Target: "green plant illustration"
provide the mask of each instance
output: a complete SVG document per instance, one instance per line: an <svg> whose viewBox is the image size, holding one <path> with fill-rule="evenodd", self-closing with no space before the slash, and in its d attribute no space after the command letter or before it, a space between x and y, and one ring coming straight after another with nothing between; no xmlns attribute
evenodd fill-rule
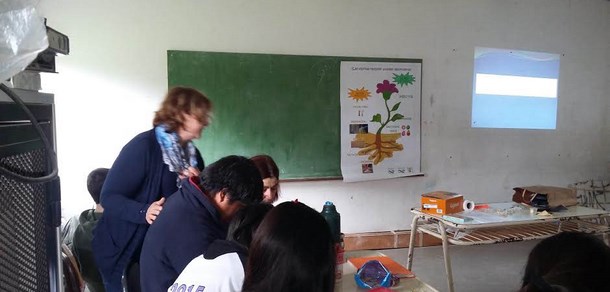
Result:
<svg viewBox="0 0 610 292"><path fill-rule="evenodd" d="M396 142L400 135L399 133L386 134L382 134L382 130L391 122L394 122L405 117L398 113L391 114L400 108L400 102L393 105L390 110L388 103L393 93L399 93L398 89L394 83L391 83L387 80L383 80L383 83L378 83L376 93L381 93L384 100L387 115L385 121L382 121L382 116L380 113L376 113L372 118L370 122L375 122L381 124L375 135L369 134L358 134L355 139L364 142L365 147L358 152L358 155L369 155L368 159L373 161L374 164L378 164L386 158L388 157L392 157L394 152L403 150L403 145Z"/></svg>

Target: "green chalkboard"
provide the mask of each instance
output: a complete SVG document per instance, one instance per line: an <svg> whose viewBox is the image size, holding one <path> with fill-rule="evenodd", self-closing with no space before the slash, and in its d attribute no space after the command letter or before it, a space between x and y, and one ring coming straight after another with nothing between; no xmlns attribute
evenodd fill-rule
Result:
<svg viewBox="0 0 610 292"><path fill-rule="evenodd" d="M340 102L339 97L340 75L340 61L406 62L411 60L405 59L341 57L208 52L182 51L168 51L168 83L170 87L179 85L193 87L205 93L213 102L213 121L196 143L206 161L210 163L224 156L234 154L248 156L259 154L267 154L273 157L280 169L281 179L336 178L341 176L340 159Z"/></svg>

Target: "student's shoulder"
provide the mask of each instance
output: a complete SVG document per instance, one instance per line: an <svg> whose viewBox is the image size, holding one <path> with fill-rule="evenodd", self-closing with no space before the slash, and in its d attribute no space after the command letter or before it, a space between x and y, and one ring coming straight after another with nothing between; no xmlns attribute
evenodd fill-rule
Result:
<svg viewBox="0 0 610 292"><path fill-rule="evenodd" d="M239 258L241 262L245 265L245 260L244 260L247 256L247 249L242 245L238 243L233 241L223 240L216 240L212 242L206 251L203 256L204 258L209 260L216 259L222 256L231 254Z"/></svg>

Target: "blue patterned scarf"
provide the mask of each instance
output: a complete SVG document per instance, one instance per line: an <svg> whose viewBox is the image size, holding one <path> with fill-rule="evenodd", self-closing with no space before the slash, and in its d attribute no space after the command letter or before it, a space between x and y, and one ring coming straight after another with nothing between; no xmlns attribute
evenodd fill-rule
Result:
<svg viewBox="0 0 610 292"><path fill-rule="evenodd" d="M163 162L168 165L170 171L181 174L190 167L197 167L197 162L196 149L192 141L187 142L186 149L188 153L188 157L185 153L184 148L180 146L178 134L174 132L168 132L166 125L162 124L155 127L156 138L159 144L163 154Z"/></svg>

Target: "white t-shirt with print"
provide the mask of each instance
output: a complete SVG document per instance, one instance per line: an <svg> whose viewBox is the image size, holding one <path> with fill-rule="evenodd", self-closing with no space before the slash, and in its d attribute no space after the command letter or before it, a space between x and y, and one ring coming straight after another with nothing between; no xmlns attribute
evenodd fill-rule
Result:
<svg viewBox="0 0 610 292"><path fill-rule="evenodd" d="M181 273L174 283L168 288L167 292L211 292L216 291L237 292L241 291L245 275L243 266L237 253L232 252L218 256L214 259L207 259L202 255L198 256L189 263Z"/></svg>

